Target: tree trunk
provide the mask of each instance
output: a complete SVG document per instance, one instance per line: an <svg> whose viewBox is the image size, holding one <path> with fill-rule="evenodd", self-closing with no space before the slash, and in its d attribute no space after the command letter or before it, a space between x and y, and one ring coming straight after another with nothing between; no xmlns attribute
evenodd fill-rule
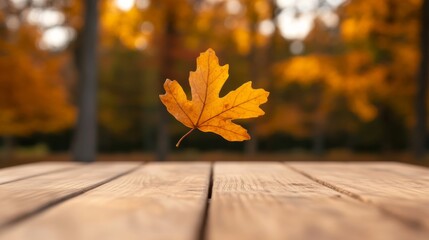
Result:
<svg viewBox="0 0 429 240"><path fill-rule="evenodd" d="M257 46L256 43L253 43L252 50L249 57L250 67L249 72L251 75L253 83L253 87L256 88L260 87L261 83L268 81L269 69L269 62L271 43L272 38L268 39L266 44L262 46ZM252 138L251 140L245 143L245 153L249 156L254 156L258 151L258 145L259 141L257 133L258 125L260 121L258 117L258 119L251 119L252 123L251 123L249 128L249 132ZM256 32L256 30L253 31Z"/></svg>
<svg viewBox="0 0 429 240"><path fill-rule="evenodd" d="M325 138L324 123L321 121L315 123L314 131L313 136L313 153L316 155L321 155L324 153L325 149Z"/></svg>
<svg viewBox="0 0 429 240"><path fill-rule="evenodd" d="M8 162L9 161L13 158L14 150L14 146L15 146L13 137L11 136L3 136L3 158L4 162Z"/></svg>
<svg viewBox="0 0 429 240"><path fill-rule="evenodd" d="M250 53L248 58L249 64L249 72L253 82L253 87L257 86L263 76L262 70L265 66L265 57L262 51L261 47L255 46L257 44L253 43L252 49ZM253 119L249 126L249 135L251 136L251 140L245 142L245 146L244 148L246 155L251 156L257 155L258 147L258 137L256 133L257 127L256 119Z"/></svg>
<svg viewBox="0 0 429 240"><path fill-rule="evenodd" d="M426 121L427 117L426 115L427 88L427 84L429 73L428 69L429 65L429 0L424 0L422 7L421 29L420 36L421 56L420 67L417 79L417 92L415 105L416 113L416 121L414 137L414 152L416 157L420 158L424 157L425 153L426 137Z"/></svg>
<svg viewBox="0 0 429 240"><path fill-rule="evenodd" d="M177 31L175 27L175 16L174 9L171 9L171 7L167 6L166 18L165 22L166 26L166 31L163 37L163 47L161 50L162 57L161 55L160 79L159 81L160 85L160 89L163 89L163 84L167 78L172 78L171 74L171 70L174 64L174 59L172 53L176 45L175 41L177 37ZM169 153L170 149L170 135L168 123L169 121L168 111L167 113L165 106L159 102L158 109L158 121L157 137L156 156L158 161L162 161L166 159Z"/></svg>
<svg viewBox="0 0 429 240"><path fill-rule="evenodd" d="M160 108L159 111L159 115L158 130L157 137L156 156L158 161L162 161L166 160L170 150L170 137L168 123L168 115L165 109Z"/></svg>
<svg viewBox="0 0 429 240"><path fill-rule="evenodd" d="M312 135L312 148L313 154L318 155L322 155L325 151L325 147L326 131L328 120L328 111L326 106L332 105L331 99L329 99L330 96L326 94L326 90L325 87L320 86L321 88L316 87L315 100L316 100L313 118Z"/></svg>
<svg viewBox="0 0 429 240"><path fill-rule="evenodd" d="M78 55L80 59L78 68L80 81L79 82L78 102L79 110L72 151L74 160L78 161L87 162L95 161L97 144L97 130L96 132L97 124L97 99L97 50L98 28L98 0L86 0L85 2L84 23L81 38L80 50Z"/></svg>
<svg viewBox="0 0 429 240"><path fill-rule="evenodd" d="M392 140L392 133L391 131L393 122L393 118L391 108L384 104L382 102L378 108L379 116L382 125L381 126L382 138L381 145L381 149L383 153L388 153L392 152L394 144Z"/></svg>
<svg viewBox="0 0 429 240"><path fill-rule="evenodd" d="M272 46L273 36L265 36L266 43L258 44L256 37L255 37L258 33L258 27L261 20L257 13L256 8L251 13L250 17L252 25L251 26L251 35L256 39L253 39L251 52L249 56L249 72L253 82L253 87L256 88L260 87L261 83L267 81L269 77L270 70L270 51ZM258 151L259 141L257 133L258 126L260 123L259 117L258 119L253 119L251 125L250 123L249 132L252 138L251 140L245 143L245 152L248 156L252 156L256 155ZM274 1L268 1L269 7L271 9L270 20L273 21L275 20L275 14L278 10ZM269 89L270 92L273 89Z"/></svg>
<svg viewBox="0 0 429 240"><path fill-rule="evenodd" d="M259 142L258 137L256 132L257 130L257 125L256 123L252 123L249 128L249 135L251 136L251 140L245 142L245 149L244 149L247 156L254 156L257 154L258 150L258 144Z"/></svg>
<svg viewBox="0 0 429 240"><path fill-rule="evenodd" d="M270 46L268 42L265 46L256 46L254 45L251 53L249 58L250 64L249 63L250 68L249 72L250 72L252 78L253 84L252 84L254 88L258 88L262 82L266 81L268 73L267 68L268 70L268 63L269 53L268 51ZM252 139L245 143L245 153L249 156L254 156L258 151L258 140L257 131L259 119L251 119L252 123L250 124L249 131Z"/></svg>

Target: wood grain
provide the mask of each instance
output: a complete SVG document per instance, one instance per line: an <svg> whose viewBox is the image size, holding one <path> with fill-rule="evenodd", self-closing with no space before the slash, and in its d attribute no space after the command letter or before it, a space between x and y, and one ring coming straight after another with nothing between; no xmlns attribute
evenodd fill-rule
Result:
<svg viewBox="0 0 429 240"><path fill-rule="evenodd" d="M326 185L343 192L361 201L377 206L383 211L394 216L408 224L417 228L423 228L429 232L429 169L404 164L379 162L375 163L310 163L312 162L302 163L297 162L287 164L294 168L304 173Z"/></svg>
<svg viewBox="0 0 429 240"><path fill-rule="evenodd" d="M28 216L41 210L75 195L79 194L110 180L137 167L140 163L123 162L125 163L97 163L86 165L82 165L72 170L43 175L6 184L0 186L0 229L5 227Z"/></svg>
<svg viewBox="0 0 429 240"><path fill-rule="evenodd" d="M210 204L207 235L208 240L252 240L269 239L273 240L296 239L422 239L427 239L427 232L415 229L380 211L376 208L350 198L317 183L289 169L281 163L263 162L265 163L216 163L214 169L214 186Z"/></svg>
<svg viewBox="0 0 429 240"><path fill-rule="evenodd" d="M78 239L100 239L107 240L111 239L182 240L188 240L197 239L206 205L210 174L210 163L149 163L138 170L85 193L20 224L9 229L0 236L2 240L38 239L42 240L59 239L71 240Z"/></svg>
<svg viewBox="0 0 429 240"><path fill-rule="evenodd" d="M38 176L49 173L66 170L78 166L78 163L68 162L42 162L38 163L28 164L1 169L0 170L0 184L4 184L32 177Z"/></svg>

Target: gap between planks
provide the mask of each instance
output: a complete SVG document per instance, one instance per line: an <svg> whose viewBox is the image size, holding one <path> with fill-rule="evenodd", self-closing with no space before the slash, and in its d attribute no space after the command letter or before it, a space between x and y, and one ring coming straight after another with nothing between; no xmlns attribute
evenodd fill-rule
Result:
<svg viewBox="0 0 429 240"><path fill-rule="evenodd" d="M6 176L3 176L3 180L1 177L0 180L0 185L2 185L18 181L20 181L44 175L49 174L66 171L75 168L80 165L77 163L71 163L67 162L63 163L49 162L40 162L42 163L30 164L26 164L12 167L8 168L0 169L0 173L3 175L6 173ZM31 172L34 171L34 166L42 167L48 169L43 169L34 173ZM21 174L21 176L16 176L16 174ZM32 170L27 173L26 171ZM24 172L24 174L21 173Z"/></svg>
<svg viewBox="0 0 429 240"><path fill-rule="evenodd" d="M214 176L214 163L216 162L211 162L210 164L209 183L208 187L207 196L204 208L204 211L202 216L200 229L197 240L204 240L206 239L208 224L209 213L210 207L210 203L212 196L213 188Z"/></svg>
<svg viewBox="0 0 429 240"><path fill-rule="evenodd" d="M309 179L323 186L331 189L335 191L351 198L355 200L371 206L375 208L382 213L388 216L413 229L420 230L420 231L425 230L425 226L419 221L415 219L406 217L395 213L377 204L372 201L361 196L360 195L328 182L314 176L308 173L290 165L286 163L283 164L291 170L296 172Z"/></svg>

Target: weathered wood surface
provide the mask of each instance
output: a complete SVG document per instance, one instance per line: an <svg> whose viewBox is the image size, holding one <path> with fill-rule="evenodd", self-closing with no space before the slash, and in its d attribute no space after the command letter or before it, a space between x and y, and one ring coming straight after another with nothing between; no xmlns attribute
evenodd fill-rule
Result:
<svg viewBox="0 0 429 240"><path fill-rule="evenodd" d="M396 220L372 207L349 198L329 188L323 186L289 169L281 163L265 163L216 163L214 170L214 184L209 214L208 239L212 240L257 239L395 239L427 239L427 235Z"/></svg>
<svg viewBox="0 0 429 240"><path fill-rule="evenodd" d="M85 165L66 171L52 173L21 180L2 185L0 185L0 229L5 227L11 224L52 205L98 186L129 171L138 166L138 163L97 163L86 166Z"/></svg>
<svg viewBox="0 0 429 240"><path fill-rule="evenodd" d="M58 239L146 239L213 240L342 239L429 239L429 169L396 163L338 163L294 162L290 163L272 162L191 163L156 163L106 162L93 164L59 163L34 164L0 170L0 240L41 239L45 240Z"/></svg>
<svg viewBox="0 0 429 240"><path fill-rule="evenodd" d="M0 239L32 239L36 240L57 239L101 239L105 240L112 239L163 239L167 240L172 239L184 240L198 238L204 215L210 177L210 163L162 163L145 165L138 170L108 183L73 199L10 229L0 236Z"/></svg>
<svg viewBox="0 0 429 240"><path fill-rule="evenodd" d="M404 164L394 163L326 163L324 164L307 162L309 163L289 163L289 165L302 173L324 185L329 186L334 189L360 201L374 206L409 225L418 228L423 228L429 232L429 170L419 167Z"/></svg>
<svg viewBox="0 0 429 240"><path fill-rule="evenodd" d="M0 169L0 184L5 184L11 182L20 180L53 172L66 170L79 165L78 163L66 162L43 162L41 163L29 164L2 169Z"/></svg>

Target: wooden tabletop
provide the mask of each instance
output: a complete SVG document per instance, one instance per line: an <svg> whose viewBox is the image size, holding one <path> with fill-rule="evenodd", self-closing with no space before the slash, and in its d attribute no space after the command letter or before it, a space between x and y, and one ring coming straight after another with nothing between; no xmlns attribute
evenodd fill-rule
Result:
<svg viewBox="0 0 429 240"><path fill-rule="evenodd" d="M218 162L214 163L200 162L174 162L152 163L124 162L100 162L89 164L58 162L47 162L0 169L0 240L100 239L195 240L222 240L349 239L376 239L397 240L429 239L429 169L404 164L380 162L373 163L305 162Z"/></svg>

